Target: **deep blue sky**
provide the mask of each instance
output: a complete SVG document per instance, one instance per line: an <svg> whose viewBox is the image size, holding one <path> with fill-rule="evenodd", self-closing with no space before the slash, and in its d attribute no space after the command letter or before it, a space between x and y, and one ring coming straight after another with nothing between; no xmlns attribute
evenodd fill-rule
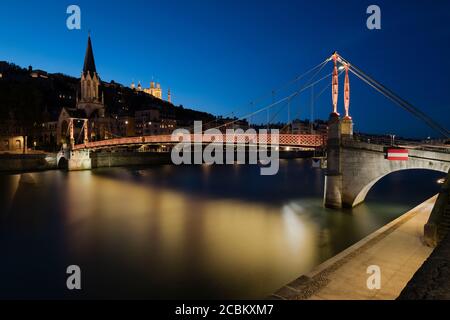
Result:
<svg viewBox="0 0 450 320"><path fill-rule="evenodd" d="M249 112L248 103L316 65L336 50L343 56L437 120L446 127L450 128L450 1L441 0L425 1L367 1L363 0L325 1L212 0L110 1L42 1L1 1L0 6L0 58L21 65L79 76L82 66L88 32L90 28L98 72L104 81L114 80L128 86L133 79L147 86L152 78L161 82L165 94L170 85L175 103L217 114L226 114L235 109L238 116ZM357 130L413 136L434 135L432 130L364 85L351 75L351 112ZM69 31L66 27L66 7L71 4L80 5L82 13L82 30ZM366 28L366 7L371 4L378 4L382 11L382 30L371 31ZM310 117L309 91L292 102L292 115L300 114L301 119ZM315 102L314 117L327 118L331 109L330 89ZM328 84L324 82L317 86L316 93ZM275 119L286 120L287 111ZM266 118L265 114L253 119L261 122ZM341 114L343 108L342 95L339 100ZM281 98L284 93L278 93L275 98ZM331 72L331 64L324 72Z"/></svg>

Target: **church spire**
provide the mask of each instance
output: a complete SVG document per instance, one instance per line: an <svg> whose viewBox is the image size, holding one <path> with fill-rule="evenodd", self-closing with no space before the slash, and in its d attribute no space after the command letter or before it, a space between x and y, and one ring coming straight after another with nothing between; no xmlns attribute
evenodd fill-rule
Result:
<svg viewBox="0 0 450 320"><path fill-rule="evenodd" d="M96 73L96 68L95 63L92 46L90 34L88 36L88 41L87 46L84 63L83 72L84 73L90 72L91 74Z"/></svg>

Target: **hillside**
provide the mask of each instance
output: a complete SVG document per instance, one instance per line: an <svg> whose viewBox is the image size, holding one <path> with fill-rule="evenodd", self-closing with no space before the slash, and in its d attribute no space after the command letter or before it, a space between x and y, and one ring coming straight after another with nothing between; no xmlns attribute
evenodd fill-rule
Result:
<svg viewBox="0 0 450 320"><path fill-rule="evenodd" d="M75 107L77 93L79 89L80 79L58 73L54 74L49 74L41 70L34 70L30 67L27 69L8 62L0 62L0 121L3 122L12 120L24 129L32 127L35 123L56 120L62 107ZM152 107L160 109L163 116L173 118L181 125L188 125L194 120L211 121L215 117L208 113L187 109L182 106L175 106L171 103L159 99L141 92L137 92L113 81L111 83L103 82L100 90L104 93L104 98L107 114L121 116L127 115L134 116L135 111Z"/></svg>

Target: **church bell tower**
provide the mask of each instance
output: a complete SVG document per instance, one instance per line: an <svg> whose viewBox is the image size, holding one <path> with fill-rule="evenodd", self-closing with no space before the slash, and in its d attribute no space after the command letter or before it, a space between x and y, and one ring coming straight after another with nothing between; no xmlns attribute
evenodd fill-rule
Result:
<svg viewBox="0 0 450 320"><path fill-rule="evenodd" d="M83 69L81 76L81 95L79 100L77 104L77 108L85 111L88 118L94 111L98 110L98 117L104 117L104 107L103 100L99 93L100 79L97 73L92 46L91 38L89 34Z"/></svg>

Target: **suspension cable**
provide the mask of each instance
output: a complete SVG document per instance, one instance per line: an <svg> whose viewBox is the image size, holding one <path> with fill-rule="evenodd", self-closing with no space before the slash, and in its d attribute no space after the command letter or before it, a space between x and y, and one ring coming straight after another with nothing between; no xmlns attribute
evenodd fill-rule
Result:
<svg viewBox="0 0 450 320"><path fill-rule="evenodd" d="M343 62L349 66L349 70L354 74L361 80L383 95L387 98L413 115L420 120L424 121L429 127L438 132L447 138L450 136L450 132L446 129L440 125L427 115L419 109L414 106L410 103L400 97L391 90L386 87L362 71L362 70L350 63L345 59L339 56Z"/></svg>
<svg viewBox="0 0 450 320"><path fill-rule="evenodd" d="M296 96L300 94L307 89L328 78L333 74L329 72L329 74L323 77L308 85L306 85L301 88L297 91L277 101L257 110L256 111L240 117L231 121L213 128L213 129L217 129L237 122L255 115L283 102Z"/></svg>
<svg viewBox="0 0 450 320"><path fill-rule="evenodd" d="M327 84L317 95L313 97L313 102L315 103L320 96L331 86L331 82ZM281 130L281 131L285 129L290 125L291 125L296 118L299 117L301 110L299 109L297 113L296 112L295 117L292 117L291 121L286 124ZM342 71L339 72L338 77L344 72ZM312 118L311 121L312 123ZM312 85L311 87L313 87Z"/></svg>
<svg viewBox="0 0 450 320"><path fill-rule="evenodd" d="M260 96L248 103L249 107L254 107L258 103L263 100L284 89L289 87L317 69L320 68L320 72L329 61L329 58L328 58L314 67L299 75L287 82L270 91L270 93L266 93ZM233 114L239 109L237 108L232 111L224 115L225 118ZM191 126L181 127L181 129L195 129L195 125L189 125ZM216 119L210 121L202 126L206 126L217 121ZM315 77L318 72L317 72L311 79Z"/></svg>

